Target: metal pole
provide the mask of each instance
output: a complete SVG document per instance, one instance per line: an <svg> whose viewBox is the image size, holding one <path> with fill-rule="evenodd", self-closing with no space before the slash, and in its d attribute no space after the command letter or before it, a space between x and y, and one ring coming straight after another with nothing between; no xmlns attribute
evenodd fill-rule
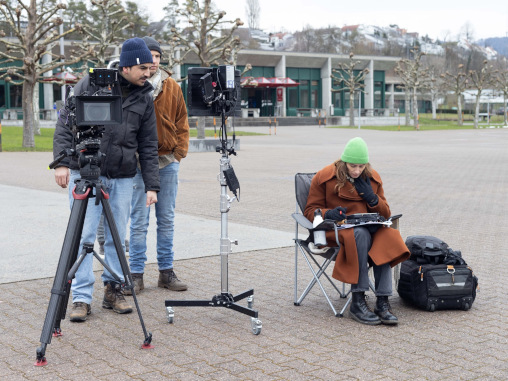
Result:
<svg viewBox="0 0 508 381"><path fill-rule="evenodd" d="M65 56L64 41L64 36L60 37L60 55L63 57ZM65 81L61 87L61 99L64 103L65 101ZM64 31L63 30L63 22L59 27L59 31L60 35L63 35ZM63 65L61 68L62 75L62 79L64 79L63 72L65 71L65 67ZM60 9L59 14L60 12L60 17L63 21L63 9ZM62 62L66 60L63 58Z"/></svg>
<svg viewBox="0 0 508 381"><path fill-rule="evenodd" d="M361 91L359 91L359 104L358 121L358 129L362 128L361 127Z"/></svg>
<svg viewBox="0 0 508 381"><path fill-rule="evenodd" d="M220 201L221 223L220 255L221 259L221 293L228 293L228 256L231 251L231 242L228 237L228 219L227 214L229 210L229 202L227 192L227 184L225 179L224 172L229 166L229 159L224 153L220 160L220 178L221 192ZM224 125L223 128L227 128Z"/></svg>

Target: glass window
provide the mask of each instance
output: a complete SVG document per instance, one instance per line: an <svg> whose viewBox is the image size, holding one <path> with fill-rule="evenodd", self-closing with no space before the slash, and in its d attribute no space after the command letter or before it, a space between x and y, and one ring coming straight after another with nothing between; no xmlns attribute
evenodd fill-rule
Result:
<svg viewBox="0 0 508 381"><path fill-rule="evenodd" d="M309 108L309 90L307 89L302 89L301 93L301 99L300 106L303 108Z"/></svg>
<svg viewBox="0 0 508 381"><path fill-rule="evenodd" d="M318 106L318 91L316 90L312 90L311 93L311 107L313 108L317 108Z"/></svg>
<svg viewBox="0 0 508 381"><path fill-rule="evenodd" d="M342 93L340 92L333 92L332 95L332 101L335 108L340 108L342 107L341 102Z"/></svg>
<svg viewBox="0 0 508 381"><path fill-rule="evenodd" d="M298 106L298 93L297 88L289 88L288 91L288 104L289 108L297 108Z"/></svg>
<svg viewBox="0 0 508 381"><path fill-rule="evenodd" d="M23 86L21 85L11 85L10 88L10 108L21 108L22 106L22 92Z"/></svg>
<svg viewBox="0 0 508 381"><path fill-rule="evenodd" d="M0 86L0 108L5 108L6 106L5 89L5 85L3 84L1 85Z"/></svg>

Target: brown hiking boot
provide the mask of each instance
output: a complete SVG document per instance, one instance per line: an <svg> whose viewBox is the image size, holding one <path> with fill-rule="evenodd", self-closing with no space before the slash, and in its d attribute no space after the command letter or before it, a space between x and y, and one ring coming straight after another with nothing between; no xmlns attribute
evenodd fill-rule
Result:
<svg viewBox="0 0 508 381"><path fill-rule="evenodd" d="M120 285L116 283L112 283L108 282L105 287L105 290L103 302L103 308L109 309L113 309L114 312L121 314L132 313L132 307L127 303L121 290Z"/></svg>
<svg viewBox="0 0 508 381"><path fill-rule="evenodd" d="M75 322L81 322L86 321L88 315L92 314L91 313L91 308L90 304L87 304L83 302L75 302L72 306L71 312L69 315L70 321Z"/></svg>
<svg viewBox="0 0 508 381"><path fill-rule="evenodd" d="M132 279L135 292L137 296L140 292L140 291L144 289L143 274L137 273L132 273ZM132 290L130 289L125 289L124 292L125 295L132 295Z"/></svg>
<svg viewBox="0 0 508 381"><path fill-rule="evenodd" d="M168 269L166 270L161 270L159 273L158 287L164 288L168 288L169 290L178 291L183 291L187 290L187 285L178 279L173 269Z"/></svg>

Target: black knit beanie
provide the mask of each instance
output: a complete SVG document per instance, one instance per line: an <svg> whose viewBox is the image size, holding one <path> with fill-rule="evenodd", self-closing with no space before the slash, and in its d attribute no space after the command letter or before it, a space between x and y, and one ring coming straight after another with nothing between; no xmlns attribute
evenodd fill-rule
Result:
<svg viewBox="0 0 508 381"><path fill-rule="evenodd" d="M143 39L137 37L127 40L123 43L120 58L119 67L129 67L142 64L149 63L153 63L152 56L150 50L147 46Z"/></svg>

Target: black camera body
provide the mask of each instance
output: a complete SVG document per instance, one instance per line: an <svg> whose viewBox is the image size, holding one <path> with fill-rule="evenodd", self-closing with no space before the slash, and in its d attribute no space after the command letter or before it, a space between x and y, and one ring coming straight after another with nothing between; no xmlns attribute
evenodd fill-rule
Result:
<svg viewBox="0 0 508 381"><path fill-rule="evenodd" d="M86 129L90 126L102 126L122 123L122 100L121 95L112 95L112 88L118 85L118 73L117 69L93 68L89 70L89 82L92 87L99 88L93 95L81 95L75 96L75 113L76 119L75 124L80 129Z"/></svg>
<svg viewBox="0 0 508 381"><path fill-rule="evenodd" d="M235 69L233 65L222 65L213 68L205 67L197 67L189 68L188 73L187 102L187 108L190 116L221 116L223 112L227 116L239 116L241 113L240 75L240 71Z"/></svg>
<svg viewBox="0 0 508 381"><path fill-rule="evenodd" d="M78 95L74 95L73 90L70 91L66 101L68 123L74 136L74 147L71 156L78 156L78 162L80 170L80 174L83 179L97 179L100 175L101 162L104 154L100 152L101 139L107 125L122 124L122 96L113 94L113 89L119 85L118 78L118 71L114 69L100 69L91 68L89 72L89 85L94 89L92 94L85 93ZM66 152L59 160L70 155ZM60 162L57 160L51 164L55 166Z"/></svg>

